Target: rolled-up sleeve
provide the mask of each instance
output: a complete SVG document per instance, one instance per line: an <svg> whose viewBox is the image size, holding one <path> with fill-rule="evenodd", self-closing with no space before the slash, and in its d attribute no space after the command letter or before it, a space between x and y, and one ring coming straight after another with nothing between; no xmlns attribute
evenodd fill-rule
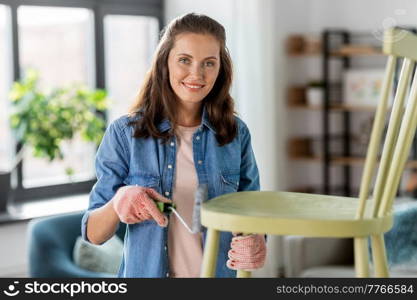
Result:
<svg viewBox="0 0 417 300"><path fill-rule="evenodd" d="M239 132L241 144L241 159L240 174L239 191L256 191L260 189L260 184L258 168L251 144L251 136L249 130L246 125L243 121L239 120Z"/></svg>
<svg viewBox="0 0 417 300"><path fill-rule="evenodd" d="M95 167L97 180L90 193L89 200L89 206L86 212L84 213L81 224L81 233L84 240L89 241L87 237L87 225L89 216L92 211L106 204L114 195L119 188L124 185L124 181L127 176L129 168L128 164L129 160L129 154L128 141L120 123L121 119L118 119L109 125L105 132L104 136L98 149L95 160Z"/></svg>

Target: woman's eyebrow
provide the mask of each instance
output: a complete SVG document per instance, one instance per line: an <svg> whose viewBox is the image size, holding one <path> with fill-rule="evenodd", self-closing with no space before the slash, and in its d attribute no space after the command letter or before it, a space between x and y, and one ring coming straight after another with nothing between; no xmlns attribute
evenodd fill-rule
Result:
<svg viewBox="0 0 417 300"><path fill-rule="evenodd" d="M176 55L179 56L186 56L192 58L193 58L193 56L186 53L180 53ZM217 57L213 56L208 56L210 57L207 57L203 60L210 59L216 59L217 61Z"/></svg>

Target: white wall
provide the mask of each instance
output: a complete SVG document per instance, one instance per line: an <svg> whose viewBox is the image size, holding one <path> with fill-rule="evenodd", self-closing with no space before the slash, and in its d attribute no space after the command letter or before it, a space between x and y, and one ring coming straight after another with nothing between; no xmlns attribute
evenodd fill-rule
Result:
<svg viewBox="0 0 417 300"><path fill-rule="evenodd" d="M417 1L413 0L348 0L315 0L310 13L310 28L317 31L327 27L343 27L352 30L362 30L366 31L382 29L384 24L390 24L393 20L396 24L417 26Z"/></svg>
<svg viewBox="0 0 417 300"><path fill-rule="evenodd" d="M180 15L193 12L206 14L214 19L220 23L225 27L227 39L227 45L229 50L233 52L234 44L233 37L234 39L234 22L233 13L235 4L235 0L213 0L209 1L199 0L165 0L165 22L167 23L174 18Z"/></svg>

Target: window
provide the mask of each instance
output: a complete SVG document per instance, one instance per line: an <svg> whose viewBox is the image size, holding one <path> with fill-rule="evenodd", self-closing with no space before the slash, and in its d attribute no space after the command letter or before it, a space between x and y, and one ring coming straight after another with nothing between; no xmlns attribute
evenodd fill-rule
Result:
<svg viewBox="0 0 417 300"><path fill-rule="evenodd" d="M108 114L109 123L127 112L138 91L143 80L146 72L149 68L153 53L156 47L158 40L159 27L157 19L153 17L137 16L111 15L107 15L104 19L105 62L106 68L106 75L105 82L109 95L112 100L112 105Z"/></svg>
<svg viewBox="0 0 417 300"><path fill-rule="evenodd" d="M0 4L0 78L0 150L0 171L9 169L11 164L12 158L13 148L10 129L9 128L8 117L9 113L8 96L8 89L10 88L12 80L11 75L11 69L12 67L10 63L11 59L10 45L10 33L8 30L9 26L7 26L10 20L10 12L7 6Z"/></svg>
<svg viewBox="0 0 417 300"><path fill-rule="evenodd" d="M28 1L0 0L0 142L0 171L9 167L16 152L16 148L9 125L9 116L11 112L8 95L12 82L21 79L28 68L34 68L38 70L40 78L40 87L44 92L56 87L63 87L77 83L85 84L92 88L101 88L107 90L114 104L106 114L108 123L126 112L138 90L150 63L152 55L157 43L159 31L163 16L163 0L88 0L34 0ZM66 160L50 162L32 156L32 149L28 148L22 163L14 170L12 178L12 200L17 204L33 200L71 195L90 192L95 180L94 160L97 148L93 144L89 145L77 138L72 144L66 143L64 151ZM66 175L65 170L69 165L75 172L71 179Z"/></svg>
<svg viewBox="0 0 417 300"><path fill-rule="evenodd" d="M41 89L46 91L52 88L66 86L76 83L80 83L93 87L93 27L93 14L86 8L76 8L21 6L18 10L19 48L19 56L22 74L29 68L33 68L39 71ZM65 183L69 181L69 177L65 173L65 167L71 167L74 171L73 181L83 181L93 178L94 174L93 164L95 149L93 144L89 145L78 138L71 142L65 142L65 160L50 162L46 159L32 157L32 149L28 149L25 154L23 168L23 187L32 187Z"/></svg>

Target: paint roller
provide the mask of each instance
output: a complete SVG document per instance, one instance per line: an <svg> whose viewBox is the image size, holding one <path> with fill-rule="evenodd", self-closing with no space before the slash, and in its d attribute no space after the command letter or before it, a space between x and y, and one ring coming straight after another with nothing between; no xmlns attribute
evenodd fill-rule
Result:
<svg viewBox="0 0 417 300"><path fill-rule="evenodd" d="M183 225L185 226L190 233L194 234L202 231L201 218L201 207L202 203L206 201L208 198L208 188L207 184L199 184L196 190L195 195L195 199L193 211L192 225L191 228L189 226L181 216L176 209L174 205L172 205L169 203L167 208L175 214ZM166 206L166 203L162 203L165 204Z"/></svg>

